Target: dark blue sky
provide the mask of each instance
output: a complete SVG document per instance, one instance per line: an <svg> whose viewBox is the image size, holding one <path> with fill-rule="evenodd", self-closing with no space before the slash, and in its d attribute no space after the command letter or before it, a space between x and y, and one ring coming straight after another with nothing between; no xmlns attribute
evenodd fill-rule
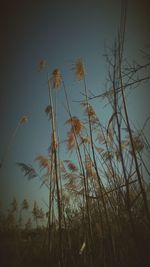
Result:
<svg viewBox="0 0 150 267"><path fill-rule="evenodd" d="M15 194L19 201L26 197L32 201L37 198L40 203L43 197L47 202L47 192L44 188L40 189L39 182L35 180L28 183L15 163L19 161L27 163L33 163L36 156L43 153L46 154L49 143L50 133L49 126L44 111L48 103L47 90L47 76L46 72L40 73L37 70L37 64L42 59L47 59L49 67L48 70L50 74L53 69L57 67L61 69L68 88L68 93L71 100L76 100L80 98L78 86L71 70L72 64L77 58L82 57L86 62L88 88L97 94L104 90L105 80L107 73L107 69L103 55L105 52L105 46L112 46L118 28L120 16L120 7L121 1L117 0L111 1L102 0L64 1L13 1L1 2L1 37L0 50L1 56L0 71L1 75L0 94L0 120L1 124L0 139L0 157L2 157L8 145L9 149L3 166L0 170L0 198L4 204L8 204ZM125 54L129 60L141 58L140 50L150 43L150 22L149 15L150 5L147 0L139 1L135 1L129 0L128 5L125 47ZM149 109L149 103L150 95L148 86L145 85L144 89L138 88L136 93L132 93L129 102L129 110L133 119L138 126L142 126L145 118L150 114ZM60 131L63 137L65 131L63 128L67 115L63 106L64 101L63 92L60 90L57 97L58 107L58 118ZM18 129L17 133L10 147L9 145L13 132L16 127L21 116L29 115L29 122ZM75 115L79 113L77 104L72 103L72 109ZM103 108L96 104L98 112L103 113Z"/></svg>

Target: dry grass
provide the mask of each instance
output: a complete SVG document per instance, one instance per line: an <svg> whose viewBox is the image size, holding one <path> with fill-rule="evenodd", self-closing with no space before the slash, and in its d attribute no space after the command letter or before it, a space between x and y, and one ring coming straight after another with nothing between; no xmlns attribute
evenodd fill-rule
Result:
<svg viewBox="0 0 150 267"><path fill-rule="evenodd" d="M94 107L90 102L87 89L85 69L81 59L77 60L74 67L76 78L80 83L85 99L79 105L84 111L84 117L80 118L72 115L70 104L60 69L55 69L48 81L49 103L45 110L48 116L51 129L50 136L51 136L50 149L47 156L40 155L35 158L39 166L40 176L33 166L22 163L18 163L27 179L40 178L41 184L46 186L49 200L46 213L38 206L36 200L30 213L33 217L28 220L23 228L21 224L21 215L30 208L27 199L23 200L20 210L15 197L7 214L1 214L0 221L1 249L1 256L6 266L25 266L96 267L100 266L109 267L148 267L150 260L149 252L150 232L150 190L148 182L150 172L145 160L145 155L149 153L149 143L143 132L132 127L127 109L127 98L125 94L123 77L127 77L128 84L135 78L128 69L123 67L120 57L122 46L115 46L113 52L109 75L109 86L113 89L109 95L107 90L103 95L102 102L107 99L111 113L106 125L103 125ZM69 117L65 125L70 128L65 139L62 143L66 145L67 152L72 152L71 158L61 158L61 138L58 134L57 107L53 105L54 101L54 96L51 89L57 89L62 86L64 90L67 109ZM20 124L26 123L27 119L24 115L20 120ZM45 68L46 62L40 62L41 69ZM45 221L44 226L40 225Z"/></svg>

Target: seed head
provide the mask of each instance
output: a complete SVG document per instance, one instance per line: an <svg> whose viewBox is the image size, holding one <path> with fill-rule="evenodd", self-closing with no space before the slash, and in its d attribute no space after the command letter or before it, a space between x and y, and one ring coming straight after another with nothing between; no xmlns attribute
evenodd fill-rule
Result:
<svg viewBox="0 0 150 267"><path fill-rule="evenodd" d="M58 89L61 85L62 80L62 76L60 70L58 69L54 69L54 72L53 70L51 80L52 82L52 86L53 88Z"/></svg>
<svg viewBox="0 0 150 267"><path fill-rule="evenodd" d="M68 167L70 171L74 172L78 170L77 166L72 162L70 160L68 163Z"/></svg>
<svg viewBox="0 0 150 267"><path fill-rule="evenodd" d="M20 119L20 124L24 124L28 122L28 120L27 116L22 116Z"/></svg>
<svg viewBox="0 0 150 267"><path fill-rule="evenodd" d="M75 64L75 74L78 81L79 79L79 81L84 79L85 75L85 70L81 59L78 59Z"/></svg>
<svg viewBox="0 0 150 267"><path fill-rule="evenodd" d="M51 105L48 105L45 109L46 116L47 115L48 115L50 120L52 116L52 109Z"/></svg>
<svg viewBox="0 0 150 267"><path fill-rule="evenodd" d="M41 71L48 67L48 64L46 60L43 59L39 61L41 62L38 63L38 71Z"/></svg>
<svg viewBox="0 0 150 267"><path fill-rule="evenodd" d="M72 132L75 132L75 134L79 134L80 133L82 128L83 128L83 125L81 121L75 116L71 117L69 120L68 119L66 123L70 124L72 127Z"/></svg>
<svg viewBox="0 0 150 267"><path fill-rule="evenodd" d="M37 156L35 160L37 160L38 161L41 168L45 168L50 169L50 164L49 159L42 155L38 155L40 156Z"/></svg>
<svg viewBox="0 0 150 267"><path fill-rule="evenodd" d="M73 150L76 146L75 136L73 132L71 130L69 133L68 131L67 145L68 150Z"/></svg>

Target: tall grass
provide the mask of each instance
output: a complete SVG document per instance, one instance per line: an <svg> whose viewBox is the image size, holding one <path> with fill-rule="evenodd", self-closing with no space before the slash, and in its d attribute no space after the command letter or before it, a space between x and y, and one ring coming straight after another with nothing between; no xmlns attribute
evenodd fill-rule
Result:
<svg viewBox="0 0 150 267"><path fill-rule="evenodd" d="M71 112L71 103L69 99L66 85L60 70L55 69L48 78L48 82L49 104L45 110L49 117L51 130L50 150L47 156L40 155L36 159L39 163L39 167L46 170L46 174L39 177L49 192L48 216L47 231L43 230L45 236L41 251L45 256L49 265L54 266L148 266L149 259L148 246L150 240L149 223L149 188L148 184L149 174L149 169L146 165L144 153L149 153L149 143L142 130L138 131L131 124L129 115L127 111L127 101L124 82L127 88L127 84L133 77L133 73L130 74L131 69L127 71L120 59L120 51L116 41L114 48L111 67L109 74L109 85L112 90L107 91L100 97L100 101L107 100L111 113L108 121L105 126L99 118L99 115L91 103L88 95L85 66L81 60L75 61L75 72L77 77L77 81L82 88L85 97L80 104L84 112L84 117L79 118ZM67 150L72 153L74 160L61 158L60 153L61 146L59 140L61 140L57 133L58 123L56 119L57 108L54 104L54 97L58 97L56 89L59 87L63 90L66 101L66 109L68 116L66 123L68 130L65 142ZM38 173L34 170L33 166L19 163L25 173L30 179L38 177ZM35 206L32 213L36 218Z"/></svg>
<svg viewBox="0 0 150 267"><path fill-rule="evenodd" d="M55 69L47 78L48 86L48 105L45 109L50 125L50 137L48 155L40 155L35 159L39 164L39 169L46 171L39 174L33 166L22 163L18 163L29 180L35 178L39 178L42 186L46 187L49 199L47 205L48 211L45 217L42 210L34 203L32 214L37 236L36 242L31 233L34 229L31 225L31 220L28 220L24 228L21 223L17 226L15 218L18 210L15 198L7 217L1 215L1 235L7 235L8 228L12 232L19 233L16 245L17 261L12 266L57 266L66 267L84 266L94 267L98 266L113 267L148 266L150 260L149 253L150 231L150 200L149 180L150 172L145 159L145 151L149 158L150 146L148 139L144 133L145 122L143 130L138 130L131 124L126 93L128 88L132 91L132 86L140 84L145 80L149 81L149 75L146 79L140 76L141 70L147 70L150 65L149 61L142 65L129 66L123 55L126 10L122 9L120 26L111 54L107 54L106 58L108 65L108 85L110 89L106 90L103 94L92 97L97 98L102 102L106 101L111 113L107 123L102 122L96 109L91 103L86 76L85 63L80 59L75 60L74 69L77 82L81 89L83 98L79 104L85 115L81 118L72 113L71 101L68 95L68 90L63 75L59 69ZM66 124L68 131L64 141L67 151L73 155L69 158L61 158L61 137L58 131L59 121L57 121L57 93L58 89L62 90L66 104L65 108L68 116ZM28 202L24 199L19 214L20 218L25 210L29 208ZM47 220L46 226L39 228L39 220ZM47 67L46 61L42 61L39 69ZM4 230L2 222L11 221ZM23 239L23 233L28 239L24 246Z"/></svg>

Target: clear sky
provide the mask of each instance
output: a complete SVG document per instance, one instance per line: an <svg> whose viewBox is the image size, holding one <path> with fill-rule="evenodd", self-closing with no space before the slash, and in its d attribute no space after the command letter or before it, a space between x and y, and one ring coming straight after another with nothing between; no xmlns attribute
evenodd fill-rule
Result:
<svg viewBox="0 0 150 267"><path fill-rule="evenodd" d="M36 200L43 206L42 198L46 201L48 196L47 192L44 188L40 189L40 184L38 180L27 181L20 170L15 163L20 162L35 164L34 159L39 154L46 154L50 139L50 134L49 123L44 111L48 104L47 77L47 72L39 73L37 70L37 64L42 59L48 60L48 72L51 73L55 67L60 68L67 85L70 101L80 99L80 86L76 83L72 70L71 72L72 64L77 58L81 57L85 60L87 73L87 80L88 88L96 94L100 94L104 90L105 80L107 73L107 67L103 56L106 46L111 47L115 38L119 23L121 0L92 0L74 1L70 0L40 1L11 1L7 1L2 1L0 10L1 30L0 55L1 53L0 72L1 81L0 86L0 158L2 158L8 146L9 148L5 161L0 171L0 199L6 207L14 195L20 201L27 197L30 201ZM125 55L129 60L136 59L140 59L141 55L140 50L150 44L150 20L149 15L150 5L148 0L128 0L128 6L125 45ZM142 126L145 118L150 115L149 108L149 102L150 96L149 89L149 85L137 89L131 95L129 99L129 111L133 120L137 126ZM63 106L64 100L62 91L60 90L57 97L58 105L58 114L59 128L63 137L67 115ZM25 115L30 116L27 124L20 126L10 147L11 138L21 116ZM72 102L72 108L74 115L78 115L79 106ZM97 110L104 118L103 107L97 105Z"/></svg>

